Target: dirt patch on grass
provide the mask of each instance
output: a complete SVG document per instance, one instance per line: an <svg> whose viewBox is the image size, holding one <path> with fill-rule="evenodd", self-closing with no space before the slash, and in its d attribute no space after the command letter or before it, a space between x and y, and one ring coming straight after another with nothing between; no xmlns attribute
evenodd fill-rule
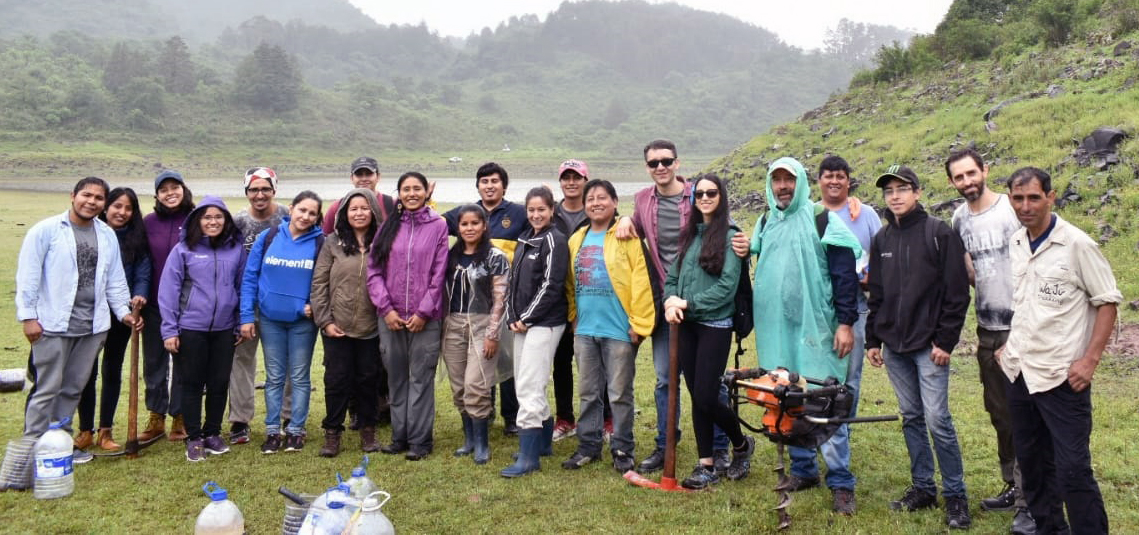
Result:
<svg viewBox="0 0 1139 535"><path fill-rule="evenodd" d="M1107 352L1117 357L1130 361L1139 360L1139 324L1123 324L1114 334L1108 344Z"/></svg>

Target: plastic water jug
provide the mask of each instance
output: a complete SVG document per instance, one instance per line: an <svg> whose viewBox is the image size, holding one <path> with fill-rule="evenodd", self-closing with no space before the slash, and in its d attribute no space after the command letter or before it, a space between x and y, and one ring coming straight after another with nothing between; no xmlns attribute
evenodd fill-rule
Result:
<svg viewBox="0 0 1139 535"><path fill-rule="evenodd" d="M210 497L211 502L205 506L197 518L194 531L194 535L242 535L245 531L243 515L235 504L229 500L227 490L220 488L214 481L210 481L203 486L203 491Z"/></svg>
<svg viewBox="0 0 1139 535"><path fill-rule="evenodd" d="M369 462L368 456L365 455L361 464L353 469L351 473L351 477L345 482L349 487L349 494L358 500L364 500L368 495L377 490L375 483L366 475L366 467Z"/></svg>
<svg viewBox="0 0 1139 535"><path fill-rule="evenodd" d="M390 494L384 491L376 491L369 494L362 503L359 513L353 518L346 532L350 535L395 535L395 530L393 524L380 510L390 499Z"/></svg>
<svg viewBox="0 0 1139 535"><path fill-rule="evenodd" d="M358 507L359 501L354 499L350 495L350 489L346 483L341 483L336 486L330 488L316 499L310 506L300 529L297 535L323 535L327 534L340 535L346 526L349 519ZM332 530L339 524L339 530Z"/></svg>
<svg viewBox="0 0 1139 535"><path fill-rule="evenodd" d="M65 497L73 493L74 489L73 458L73 442L71 436L63 427L70 422L70 418L65 418L61 421L51 423L48 431L37 440L34 447L34 497L38 499L49 499Z"/></svg>

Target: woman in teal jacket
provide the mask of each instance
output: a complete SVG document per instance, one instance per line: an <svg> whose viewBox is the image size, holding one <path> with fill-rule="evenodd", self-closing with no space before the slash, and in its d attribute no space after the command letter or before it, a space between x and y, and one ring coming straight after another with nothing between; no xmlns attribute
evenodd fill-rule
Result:
<svg viewBox="0 0 1139 535"><path fill-rule="evenodd" d="M743 479L748 473L755 439L743 434L738 420L730 408L719 401L720 378L725 369L732 335L732 318L735 311L734 300L742 266L741 259L731 251L730 237L737 231L730 223L726 188L716 175L705 175L696 184L693 191L695 210L691 212L681 233L679 257L670 268L665 284L665 318L679 330L679 357L681 370L691 397L693 426L700 460L692 474L681 483L685 488L702 489L718 482L720 477L713 469L713 424L726 432L733 445L733 458L725 474L732 480Z"/></svg>

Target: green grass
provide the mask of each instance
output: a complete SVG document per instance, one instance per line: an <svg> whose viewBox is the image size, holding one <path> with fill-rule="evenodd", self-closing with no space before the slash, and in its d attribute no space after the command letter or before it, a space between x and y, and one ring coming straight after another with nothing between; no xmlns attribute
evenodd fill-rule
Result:
<svg viewBox="0 0 1139 535"><path fill-rule="evenodd" d="M461 427L446 382L437 382L436 454L418 463L376 454L368 473L394 497L383 509L401 533L535 533L540 532L595 533L773 533L775 528L773 477L774 447L761 438L749 479L723 483L713 492L680 495L634 488L618 477L606 461L572 472L557 466L573 452L574 438L556 443L554 458L543 460L543 471L515 481L498 476L518 443L501 436L501 420L492 430L492 461L481 468L449 454L461 442ZM163 441L144 451L138 459L98 459L76 469L77 490L71 498L39 502L28 492L0 493L0 522L5 533L190 533L196 516L208 500L199 490L207 480L218 480L242 510L249 534L279 533L285 503L275 490L281 484L297 491L316 492L332 484L335 472L346 473L360 460L357 438L350 432L344 440L348 451L333 459L318 458L320 422L324 415L321 351L318 343L312 369L314 392L308 426L310 441L303 453L262 456L255 449L263 437L263 425L254 423L254 442L202 463L185 462L182 445ZM906 450L898 422L861 425L853 433L853 471L859 478L857 515L849 519L830 514L830 493L816 489L794 496L792 533L925 533L945 531L942 510L903 514L887 511L887 501L897 498L909 482ZM1139 532L1139 479L1132 463L1135 437L1139 437L1139 403L1132 391L1139 369L1136 361L1107 357L1097 377L1093 399L1096 409L1092 440L1093 462L1115 533ZM954 352L951 403L963 454L976 533L1006 534L1012 514L982 512L976 504L1001 489L993 432L983 409L971 327L966 327L966 341ZM4 273L14 274L18 248L29 225L67 207L66 196L4 190L6 208L0 216L0 266ZM647 344L638 356L636 440L638 459L649 453L654 432L651 358ZM8 318L8 327L0 330L0 368L22 367L26 361L28 347L14 318L12 275L0 279L0 317ZM866 367L861 411L863 415L895 413L896 401L883 370ZM23 394L0 394L0 445L21 434ZM696 458L687 411L681 425L685 436L679 447L678 476L686 476ZM121 442L125 438L126 384L114 432ZM761 416L756 407L746 407L743 414L754 422ZM258 417L264 414L263 399L258 391ZM743 363L754 362L754 352Z"/></svg>

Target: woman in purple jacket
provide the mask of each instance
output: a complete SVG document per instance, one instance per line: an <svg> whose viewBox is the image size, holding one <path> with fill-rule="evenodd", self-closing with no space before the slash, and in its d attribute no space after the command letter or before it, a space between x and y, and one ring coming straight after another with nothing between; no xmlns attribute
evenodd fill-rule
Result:
<svg viewBox="0 0 1139 535"><path fill-rule="evenodd" d="M222 418L226 407L227 393L238 324L239 294L246 254L243 247L241 235L222 199L207 195L201 204L189 214L182 234L183 239L175 245L166 262L159 285L158 302L162 317L161 330L165 349L173 355L175 368L179 381L178 390L188 437L186 441L186 458L190 461L203 461L206 453L221 454L230 450L220 435ZM201 419L203 387L205 390L205 422Z"/></svg>
<svg viewBox="0 0 1139 535"><path fill-rule="evenodd" d="M433 447L434 399L433 380L440 351L440 321L443 316L443 289L448 253L448 229L445 220L425 204L428 199L428 183L425 175L409 171L399 178L397 212L385 221L373 244L368 269L367 284L370 297L381 319L379 330L382 361L388 373L389 398L391 406L392 442L380 450L388 454L406 453L407 460L419 460L431 453Z"/></svg>

